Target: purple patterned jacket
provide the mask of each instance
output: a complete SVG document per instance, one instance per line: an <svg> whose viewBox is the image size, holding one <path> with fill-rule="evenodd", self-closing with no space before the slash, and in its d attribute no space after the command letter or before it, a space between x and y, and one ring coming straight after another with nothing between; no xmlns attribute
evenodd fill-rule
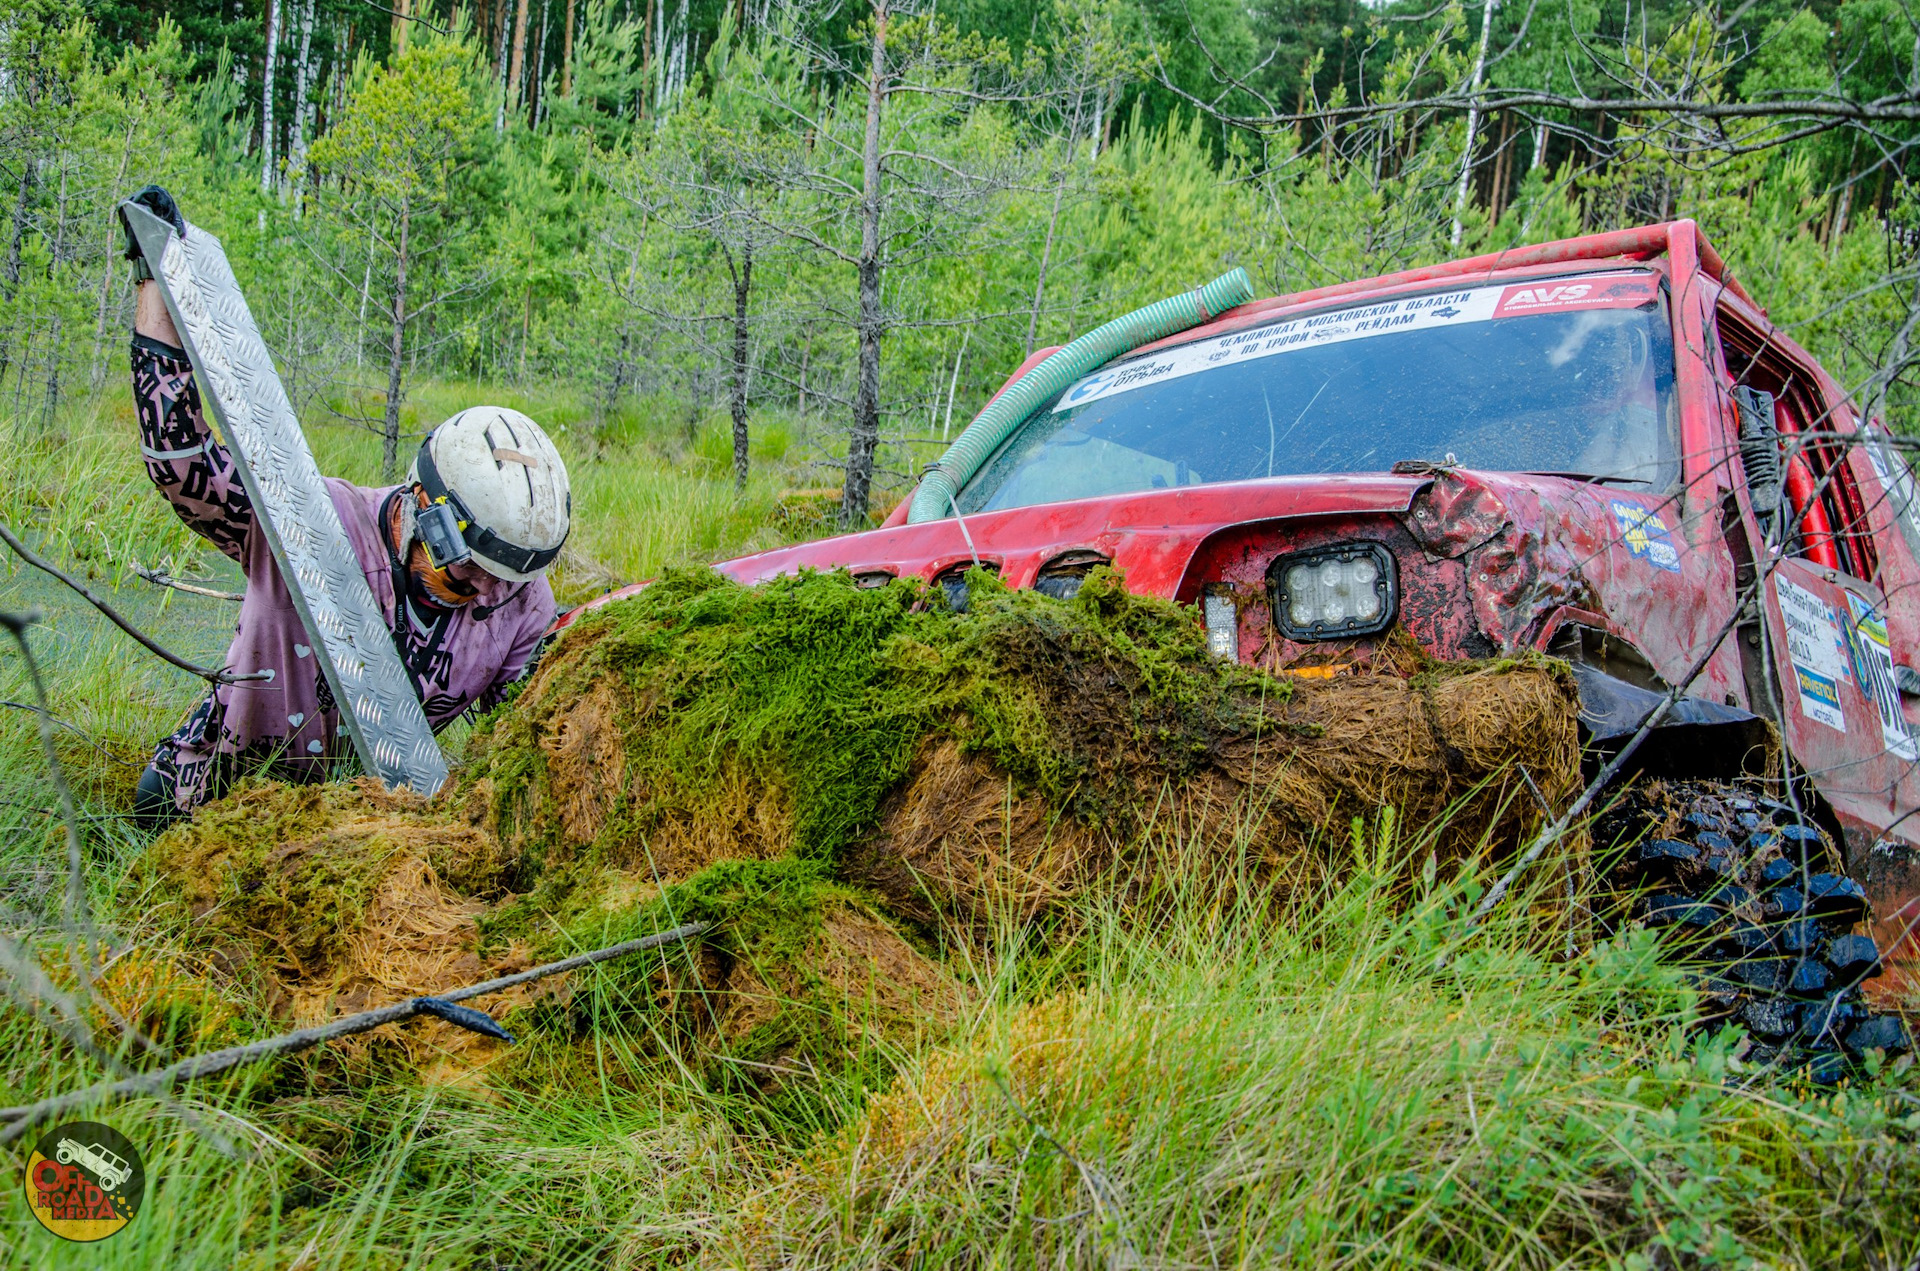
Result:
<svg viewBox="0 0 1920 1271"><path fill-rule="evenodd" d="M248 585L226 665L237 674L272 669L272 680L217 686L176 732L158 744L153 762L183 812L219 794L230 779L267 765L284 780L325 780L353 750L317 658L293 605L232 459L207 428L190 365L182 350L136 335L132 347L133 390L147 472L184 522L242 566ZM408 587L402 613L396 609L395 579L407 577L381 528L398 486L372 490L328 477L330 495L432 725L437 731L472 705L491 708L524 672L556 609L548 581L539 578L492 611L441 608Z"/></svg>

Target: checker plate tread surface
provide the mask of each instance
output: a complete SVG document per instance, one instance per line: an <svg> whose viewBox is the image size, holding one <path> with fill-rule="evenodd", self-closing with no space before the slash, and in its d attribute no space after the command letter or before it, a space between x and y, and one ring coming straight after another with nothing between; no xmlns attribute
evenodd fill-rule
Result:
<svg viewBox="0 0 1920 1271"><path fill-rule="evenodd" d="M404 785L430 796L444 783L448 769L288 399L218 239L191 224L184 239L140 205L126 203L120 210L150 264L185 344L204 400L220 425L304 627L327 656L321 661L364 767L390 787Z"/></svg>

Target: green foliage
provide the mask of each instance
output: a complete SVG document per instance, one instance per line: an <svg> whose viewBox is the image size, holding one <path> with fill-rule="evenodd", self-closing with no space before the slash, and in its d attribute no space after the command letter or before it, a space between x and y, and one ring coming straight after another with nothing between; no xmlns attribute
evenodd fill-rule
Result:
<svg viewBox="0 0 1920 1271"><path fill-rule="evenodd" d="M1128 593L1111 573L1099 571L1067 602L1004 587L988 572L974 571L965 612L955 612L915 580L862 589L844 574L801 574L747 589L709 572L671 572L637 597L580 619L570 655L546 679L540 701L494 717L475 737L471 780L489 782L508 823L551 825L540 778L546 763L539 740L550 726L542 702L576 700L590 684L617 681L631 707L616 711L628 784L642 795L617 801L602 840L644 839L665 817L708 806L748 778L791 807L793 850L803 859L836 862L876 820L882 803L933 735L951 735L964 753L980 753L1065 814L1118 829L1139 814L1122 753L1147 752L1174 774L1190 770L1218 732L1258 725L1256 702L1284 698L1286 686L1212 657L1193 611Z"/></svg>
<svg viewBox="0 0 1920 1271"><path fill-rule="evenodd" d="M408 207L438 211L449 201L456 169L472 161L472 150L477 146L481 119L471 80L475 73L468 48L454 41L420 41L381 68L363 63L349 107L330 131L313 146L312 161L323 173L339 178L353 195L368 197L395 214Z"/></svg>
<svg viewBox="0 0 1920 1271"><path fill-rule="evenodd" d="M1054 1265L1081 1252L1154 1264L1415 1265L1583 1265L1745 1267L1787 1255L1856 1266L1907 1247L1919 1175L1901 1148L1913 1117L1899 1086L1870 1084L1835 1097L1759 1084L1729 1052L1731 1033L1685 1042L1690 994L1643 937L1623 938L1559 966L1511 941L1525 923L1509 919L1436 972L1434 953L1459 938L1456 913L1472 907L1473 884L1442 881L1404 911L1384 902L1385 879L1362 876L1323 892L1285 924L1202 895L1148 927L1123 906L1099 907L1083 958L1064 971L1037 953L1002 965L991 1002L951 1044L925 1051L857 1118L806 1153L765 1207L725 1236L720 1260L747 1265L878 1266L972 1260L1017 1267ZM1892 1168L1880 1183L1855 1193L1828 1172L1857 1149Z"/></svg>

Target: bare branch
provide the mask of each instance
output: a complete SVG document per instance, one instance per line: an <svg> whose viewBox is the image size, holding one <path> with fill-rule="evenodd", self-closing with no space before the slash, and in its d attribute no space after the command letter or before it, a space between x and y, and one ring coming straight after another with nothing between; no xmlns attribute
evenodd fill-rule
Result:
<svg viewBox="0 0 1920 1271"><path fill-rule="evenodd" d="M272 679L272 672L264 671L238 675L197 665L174 654L136 628L111 605L82 584L35 554L4 525L0 522L0 539L28 564L49 574L80 595L123 631L151 652L173 665L217 685Z"/></svg>
<svg viewBox="0 0 1920 1271"><path fill-rule="evenodd" d="M55 1096L30 1104L0 1109L0 1120L8 1123L0 1132L0 1144L11 1142L33 1126L65 1112L103 1099L159 1094L179 1083L217 1074L240 1065L295 1052L425 1014L439 1014L446 1005L702 934L711 924L692 921L672 929L461 988L433 997L417 997L270 1038L185 1059L165 1068Z"/></svg>

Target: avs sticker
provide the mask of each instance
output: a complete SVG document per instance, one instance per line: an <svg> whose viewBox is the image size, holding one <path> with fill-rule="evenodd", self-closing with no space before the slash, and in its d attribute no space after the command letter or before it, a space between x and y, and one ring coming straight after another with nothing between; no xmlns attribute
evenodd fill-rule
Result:
<svg viewBox="0 0 1920 1271"><path fill-rule="evenodd" d="M1644 272L1627 275L1609 275L1576 280L1552 280L1507 287L1494 311L1494 318L1540 313L1554 313L1588 309L1636 308L1657 299L1659 288L1658 277Z"/></svg>
<svg viewBox="0 0 1920 1271"><path fill-rule="evenodd" d="M24 1183L30 1210L43 1227L57 1236L75 1242L94 1242L116 1234L135 1218L143 1199L146 1179L140 1154L129 1140L109 1126L91 1122L70 1122L48 1131L28 1155Z"/></svg>
<svg viewBox="0 0 1920 1271"><path fill-rule="evenodd" d="M1680 572L1678 551L1671 537L1671 530L1658 512L1633 502L1615 499L1610 501L1610 507L1617 523L1622 540L1631 555L1665 571Z"/></svg>
<svg viewBox="0 0 1920 1271"><path fill-rule="evenodd" d="M1644 271L1588 275L1516 285L1490 286L1399 298L1304 316L1170 348L1159 353L1110 365L1077 381L1064 392L1052 408L1053 413L1066 412L1118 394L1202 372L1223 364L1394 333L1485 322L1500 318L1585 309L1634 308L1658 297L1659 275Z"/></svg>
<svg viewBox="0 0 1920 1271"><path fill-rule="evenodd" d="M1815 593L1787 579L1776 578L1776 588L1786 632L1787 653L1796 681L1801 711L1807 718L1844 734L1847 730L1839 696L1839 684L1851 681L1846 650L1832 607Z"/></svg>
<svg viewBox="0 0 1920 1271"><path fill-rule="evenodd" d="M1884 748L1891 754L1906 761L1920 759L1920 747L1909 728L1894 677L1894 665L1886 622L1865 600L1848 593L1849 614L1846 635L1860 689L1877 711L1881 724Z"/></svg>

